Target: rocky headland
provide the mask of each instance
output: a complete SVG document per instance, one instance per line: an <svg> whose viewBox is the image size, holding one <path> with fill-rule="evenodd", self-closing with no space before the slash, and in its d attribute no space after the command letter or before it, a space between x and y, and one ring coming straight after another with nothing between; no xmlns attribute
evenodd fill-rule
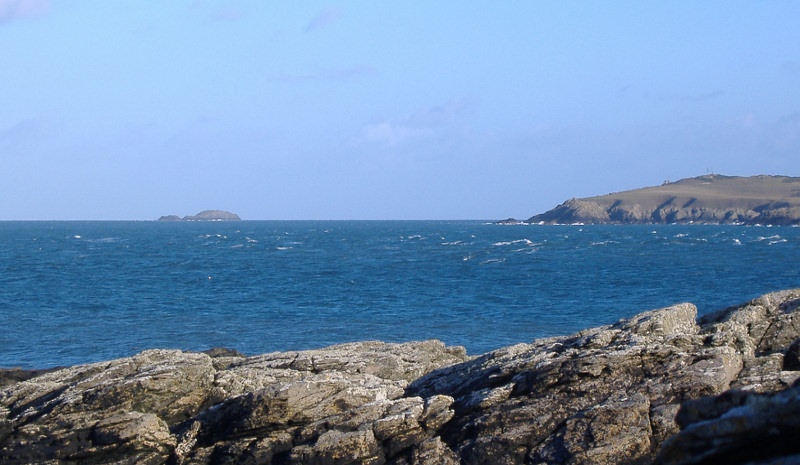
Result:
<svg viewBox="0 0 800 465"><path fill-rule="evenodd" d="M241 219L237 214L221 210L205 210L194 215L186 216L182 218L177 215L168 215L159 217L159 221L236 221Z"/></svg>
<svg viewBox="0 0 800 465"><path fill-rule="evenodd" d="M800 289L770 293L747 303L698 318L695 305L685 303L643 313L611 325L507 347L478 356L468 356L464 349L433 341L403 343L361 342L305 351L273 353L248 357L227 349L200 353L152 349L128 358L28 374L17 371L0 386L0 463L7 464L488 464L761 464L800 463L800 335Z"/></svg>
<svg viewBox="0 0 800 465"><path fill-rule="evenodd" d="M789 225L800 224L800 177L768 176L737 177L712 174L673 182L666 182L662 185L587 198L571 199L548 211L530 218L524 223L569 224L577 223L592 224L620 223L625 224L684 223Z"/></svg>

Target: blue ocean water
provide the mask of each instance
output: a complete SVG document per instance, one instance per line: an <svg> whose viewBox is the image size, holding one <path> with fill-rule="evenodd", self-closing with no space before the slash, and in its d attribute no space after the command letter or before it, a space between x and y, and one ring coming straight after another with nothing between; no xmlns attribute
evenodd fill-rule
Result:
<svg viewBox="0 0 800 465"><path fill-rule="evenodd" d="M685 301L696 303L702 313L726 307L774 290L800 287L800 228L690 225L638 226L510 226L471 221L454 222L440 221L244 221L230 222L0 222L0 366L36 368L91 362L131 355L147 348L178 348L191 351L226 346L248 354L321 347L337 343L371 339L402 341L438 338L452 345L463 345L473 354L540 337L567 334L592 326L611 323L639 312Z"/></svg>

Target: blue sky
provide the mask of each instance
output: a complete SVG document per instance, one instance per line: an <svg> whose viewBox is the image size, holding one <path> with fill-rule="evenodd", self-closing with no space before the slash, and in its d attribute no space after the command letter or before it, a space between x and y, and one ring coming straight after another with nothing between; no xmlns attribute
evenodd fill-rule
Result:
<svg viewBox="0 0 800 465"><path fill-rule="evenodd" d="M248 219L475 219L528 218L568 199L648 186L711 172L733 175L782 174L800 177L800 2L790 1L439 2L315 2L172 0L168 2L132 0L0 0L0 219L154 219L166 214L190 215L205 209L226 209Z"/></svg>

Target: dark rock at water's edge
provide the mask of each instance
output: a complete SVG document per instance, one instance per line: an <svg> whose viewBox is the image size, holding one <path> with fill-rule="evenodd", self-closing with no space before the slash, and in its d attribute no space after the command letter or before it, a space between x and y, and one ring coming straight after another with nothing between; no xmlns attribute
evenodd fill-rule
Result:
<svg viewBox="0 0 800 465"><path fill-rule="evenodd" d="M27 370L19 368L0 368L0 388L36 377L43 374L58 370L56 368L37 370Z"/></svg>
<svg viewBox="0 0 800 465"><path fill-rule="evenodd" d="M509 218L504 220L496 221L495 224L512 225L524 224L524 222L520 220L513 218Z"/></svg>
<svg viewBox="0 0 800 465"><path fill-rule="evenodd" d="M168 215L159 217L159 221L232 221L241 220L241 218L236 214L227 211L219 210L205 210L195 215L187 216L182 218L176 215Z"/></svg>
<svg viewBox="0 0 800 465"><path fill-rule="evenodd" d="M231 350L221 349L200 353L152 349L128 358L61 369L14 382L0 389L0 464L62 463L177 464L529 464L602 464L797 463L800 456L800 392L797 347L800 336L800 289L770 293L750 302L696 319L696 306L686 303L643 313L612 325L589 329L570 336L541 339L470 358L463 349L434 341L402 343L360 342L307 351L273 353L248 357Z"/></svg>
<svg viewBox="0 0 800 465"><path fill-rule="evenodd" d="M587 198L571 199L549 211L529 218L525 223L568 224L580 223L589 224L637 224L678 223L800 225L800 178L794 177L764 175L748 177L725 176L713 174L671 182L666 182L662 185Z"/></svg>

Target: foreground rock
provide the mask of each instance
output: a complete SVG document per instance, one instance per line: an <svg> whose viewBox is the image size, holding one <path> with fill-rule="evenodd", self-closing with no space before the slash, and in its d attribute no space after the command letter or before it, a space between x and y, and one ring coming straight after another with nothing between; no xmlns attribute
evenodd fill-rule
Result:
<svg viewBox="0 0 800 465"><path fill-rule="evenodd" d="M311 351L276 353L247 358L234 352L190 353L152 349L130 358L57 370L12 383L0 390L0 463L293 464L511 464L738 463L770 463L800 452L795 444L800 406L800 387L791 387L800 374L800 290L772 293L748 303L696 320L696 308L689 303L651 311L609 326L591 329L571 336L537 340L469 358L463 350L434 341L400 344L364 342Z"/></svg>
<svg viewBox="0 0 800 465"><path fill-rule="evenodd" d="M569 200L549 211L529 218L526 223L551 223L564 224L581 223L594 224L617 223L698 223L721 224L729 223L787 225L800 223L800 178L781 176L764 176L742 177L714 175L707 175L673 182L666 182L662 185L593 197Z"/></svg>

